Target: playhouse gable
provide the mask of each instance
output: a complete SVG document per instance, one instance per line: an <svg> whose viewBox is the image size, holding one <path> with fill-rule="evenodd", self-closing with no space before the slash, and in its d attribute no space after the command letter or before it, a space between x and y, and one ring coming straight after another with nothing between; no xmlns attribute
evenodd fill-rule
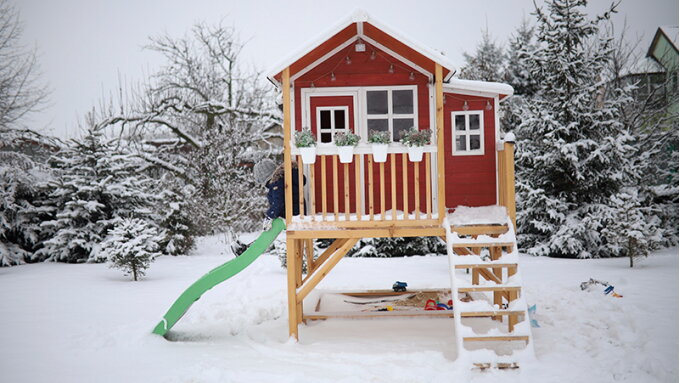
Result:
<svg viewBox="0 0 680 383"><path fill-rule="evenodd" d="M301 49L275 66L269 72L269 79L279 85L281 81L281 73L286 67L290 67L290 75L292 80L296 79L334 55L353 44L357 45L359 50L363 41L397 58L422 73L432 77L435 71L436 64L441 64L444 78L447 81L455 72L453 64L441 53L417 43L371 17L366 12L359 10Z"/></svg>

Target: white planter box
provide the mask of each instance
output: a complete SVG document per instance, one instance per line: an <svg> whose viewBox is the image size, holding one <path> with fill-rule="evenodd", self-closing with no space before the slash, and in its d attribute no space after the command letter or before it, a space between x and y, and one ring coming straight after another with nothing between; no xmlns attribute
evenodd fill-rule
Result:
<svg viewBox="0 0 680 383"><path fill-rule="evenodd" d="M386 162L387 157L388 145L389 144L372 144L372 146L373 158L375 162L380 163Z"/></svg>
<svg viewBox="0 0 680 383"><path fill-rule="evenodd" d="M423 154L424 150L424 148L420 146L414 146L412 147L408 147L408 151L409 159L412 162L418 162L422 161Z"/></svg>
<svg viewBox="0 0 680 383"><path fill-rule="evenodd" d="M299 148L302 159L303 164L314 164L316 159L316 148L317 147L314 146L310 147L305 147Z"/></svg>
<svg viewBox="0 0 680 383"><path fill-rule="evenodd" d="M354 146L338 146L338 152L341 164L342 163L351 163L353 158L353 156Z"/></svg>

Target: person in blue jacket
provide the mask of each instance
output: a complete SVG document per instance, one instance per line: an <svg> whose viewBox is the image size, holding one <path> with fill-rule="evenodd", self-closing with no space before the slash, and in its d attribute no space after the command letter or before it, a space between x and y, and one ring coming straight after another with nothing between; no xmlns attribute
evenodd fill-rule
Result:
<svg viewBox="0 0 680 383"><path fill-rule="evenodd" d="M266 211L263 223L263 230L267 230L271 229L272 221L278 217L285 218L285 181L283 164L277 166L271 159L264 159L255 164L253 170L255 179L258 184L264 185L267 189L267 197L269 205ZM299 215L299 188L297 187L299 180L297 168L297 164L293 162L292 180L293 204L292 209L293 215ZM231 244L232 252L237 256L243 253L249 246L237 240ZM306 183L306 178L303 178L303 184Z"/></svg>
<svg viewBox="0 0 680 383"><path fill-rule="evenodd" d="M270 227L271 220L280 217L285 218L285 185L284 168L282 164L277 167L273 161L265 158L254 166L254 174L257 182L264 185L268 190L267 197L269 206L266 212L266 218L264 226L266 231L268 226ZM299 189L297 186L299 181L297 167L297 165L294 161L292 176L292 199L293 203L292 210L294 215L300 214L299 209ZM303 184L307 181L303 177Z"/></svg>

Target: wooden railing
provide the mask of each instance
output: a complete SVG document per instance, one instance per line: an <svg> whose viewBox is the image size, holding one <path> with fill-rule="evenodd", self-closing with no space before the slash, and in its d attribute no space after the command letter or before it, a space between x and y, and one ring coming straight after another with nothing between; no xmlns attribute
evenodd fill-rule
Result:
<svg viewBox="0 0 680 383"><path fill-rule="evenodd" d="M340 163L338 155L326 150L317 155L316 163L311 165L303 164L301 157L293 148L292 158L296 165L291 170L297 174L297 183L293 182L293 188L297 188L297 194L304 197L295 201L299 214L292 217L292 223L299 227L373 227L419 225L435 225L439 223L436 202L433 193L436 188L436 175L433 171L433 167L437 160L437 151L435 146L428 146L421 162L410 162L405 148L391 148L386 162L378 163L374 162L372 153L365 148L356 150L352 163Z"/></svg>
<svg viewBox="0 0 680 383"><path fill-rule="evenodd" d="M498 195L499 205L506 207L507 213L511 219L516 231L516 212L515 189L514 151L514 141L507 141L503 143L503 150L497 151L498 161Z"/></svg>

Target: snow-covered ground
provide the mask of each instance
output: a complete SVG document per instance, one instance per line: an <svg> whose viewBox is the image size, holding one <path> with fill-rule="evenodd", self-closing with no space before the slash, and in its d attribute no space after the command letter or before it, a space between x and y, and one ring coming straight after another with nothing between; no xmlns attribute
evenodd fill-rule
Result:
<svg viewBox="0 0 680 383"><path fill-rule="evenodd" d="M456 368L452 320L446 319L329 320L302 325L299 344L287 339L286 275L275 256L264 256L239 275L207 292L173 329L170 342L150 332L177 296L201 275L227 260L220 237L202 238L196 255L189 257L163 257L154 262L143 282L131 282L119 272L100 264L69 265L49 263L0 268L0 380L6 382L461 382L608 382L673 382L678 380L678 248L663 250L629 270L628 259L572 260L520 257L527 301L538 306L536 318L542 327L533 330L538 361L514 371L474 371ZM413 257L394 259L344 258L319 287L329 289L389 288L395 280L408 281L410 288L448 287L447 257ZM578 285L592 277L612 283L624 298L616 299L597 292L582 292Z"/></svg>

